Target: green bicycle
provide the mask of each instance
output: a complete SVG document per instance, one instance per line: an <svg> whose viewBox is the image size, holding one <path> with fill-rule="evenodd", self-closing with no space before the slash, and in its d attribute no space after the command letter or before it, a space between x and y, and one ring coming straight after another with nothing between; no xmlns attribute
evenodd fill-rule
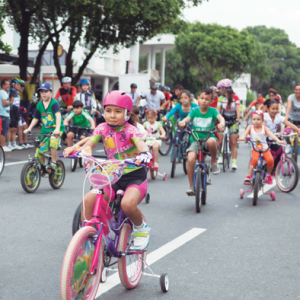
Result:
<svg viewBox="0 0 300 300"><path fill-rule="evenodd" d="M64 164L61 160L57 160L57 166L55 171L47 171L46 166L43 160L47 160L48 164L47 165L51 163L51 154L46 152L45 153L41 150L49 144L50 139L52 132L40 136L35 138L33 132L28 132L28 135L32 135L34 140L35 148L35 155L33 159L31 159L29 154L29 160L24 166L21 173L21 184L23 189L28 193L34 193L38 188L40 184L41 177L46 177L48 174L50 186L54 189L59 189L63 184L65 177L65 168Z"/></svg>

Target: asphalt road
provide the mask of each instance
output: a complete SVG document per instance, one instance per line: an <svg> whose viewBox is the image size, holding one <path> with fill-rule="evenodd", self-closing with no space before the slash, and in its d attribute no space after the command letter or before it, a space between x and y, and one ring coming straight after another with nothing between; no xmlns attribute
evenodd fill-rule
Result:
<svg viewBox="0 0 300 300"><path fill-rule="evenodd" d="M151 231L151 239L148 254L194 228L203 228L205 231L162 258L151 266L157 274L168 273L170 280L170 291L165 294L161 293L158 279L144 276L136 290L128 291L119 284L98 298L101 299L164 299L225 299L262 300L300 299L299 273L300 265L300 224L299 213L300 209L299 186L290 194L284 194L275 186L276 201L271 201L270 195L264 195L259 198L257 207L253 207L251 199L239 200L239 191L246 173L249 150L247 145L243 144L239 148L238 168L236 172L229 171L212 177L212 185L208 187L208 195L207 204L200 214L196 214L194 197L187 197L185 191L189 184L180 164L176 167L176 178L163 181L160 177L154 181L149 180L150 203L141 202L140 207L147 218ZM23 164L19 164L6 166L0 178L0 256L0 299L6 300L35 299L59 299L60 272L65 251L71 238L71 225L74 212L81 200L84 173L82 168L71 174L68 160L64 160L67 170L65 182L60 190L53 190L50 186L47 178L43 178L38 191L33 194L24 193L20 183L20 176ZM29 153L34 156L34 149L7 153L7 164L26 160ZM160 170L170 174L171 165L168 157L160 157ZM100 285L100 289L109 283L110 277L106 283Z"/></svg>

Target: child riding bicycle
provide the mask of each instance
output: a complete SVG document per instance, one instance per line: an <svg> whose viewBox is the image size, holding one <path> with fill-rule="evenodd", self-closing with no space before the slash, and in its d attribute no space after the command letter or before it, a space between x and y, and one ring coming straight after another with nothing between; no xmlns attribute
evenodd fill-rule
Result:
<svg viewBox="0 0 300 300"><path fill-rule="evenodd" d="M73 120L73 125L77 127L82 127L82 129L78 128L70 128L67 134L67 138L66 140L69 147L72 146L72 143L75 136L78 130L78 135L81 140L90 135L86 128L90 127L91 131L95 129L95 125L93 120L89 113L85 110L83 108L83 104L81 101L77 100L75 101L74 101L72 105L73 107L73 111L69 113L67 117L64 121L64 126L68 126L70 121Z"/></svg>
<svg viewBox="0 0 300 300"><path fill-rule="evenodd" d="M49 172L53 172L56 170L57 152L60 142L61 136L65 129L64 125L61 121L61 114L60 107L57 101L52 98L53 89L51 84L47 83L43 83L38 89L40 93L41 101L37 104L36 109L33 115L33 119L28 129L24 130L24 134L26 134L32 130L38 123L41 118L42 124L41 135L44 135L49 132L53 132L53 133L47 145L43 148L42 152L46 152L50 149L52 160L50 164L45 168Z"/></svg>
<svg viewBox="0 0 300 300"><path fill-rule="evenodd" d="M190 111L188 116L178 123L179 127L185 127L191 120L193 123L193 130L198 130L209 131L213 129L215 125L215 120L221 122L217 125L219 130L223 131L225 127L225 121L224 119L215 108L209 107L212 100L212 89L203 89L198 97L199 108L195 108ZM189 195L195 195L195 191L193 189L193 174L195 164L199 149L198 143L191 137L191 146L187 149L188 157L188 165L187 170L189 182L189 189L185 192ZM211 154L211 171L214 175L218 174L220 170L217 164L217 145L215 136L212 133L210 137L207 141L205 146ZM198 135L199 139L207 137L206 133L200 133L196 135Z"/></svg>
<svg viewBox="0 0 300 300"><path fill-rule="evenodd" d="M143 213L139 210L138 205L144 197L147 191L147 172L144 167L139 167L139 163L147 164L152 160L152 156L147 146L142 139L141 135L136 127L131 124L131 114L133 107L132 98L124 92L115 90L110 92L105 96L103 105L106 122L98 125L91 136L82 148L82 150L90 153L101 138L103 142L106 150L108 159L113 159L124 160L130 158L136 158L136 166L128 165L119 181L112 185L111 189L107 188L104 192L104 197L106 201L111 201L115 199L116 192L121 189L125 192L121 204L123 210L133 224L134 238L134 245L136 250L143 250L147 248L149 241L149 228L143 218ZM96 197L95 193L89 192L84 196L85 210L85 217L91 220ZM86 141L86 139L79 142L75 145L64 150L64 155L67 156L79 146Z"/></svg>
<svg viewBox="0 0 300 300"><path fill-rule="evenodd" d="M256 142L256 147L265 150L268 148L267 141L267 136L268 136L279 144L285 145L285 143L277 138L266 126L263 126L264 117L264 113L261 111L256 111L251 114L251 119L252 125L248 126L244 133L237 141L244 141L249 134L251 139L251 140ZM274 160L270 150L263 153L264 158L267 163L267 177L264 182L271 185L273 182L271 174L274 166ZM250 184L251 180L251 175L255 166L257 166L260 153L252 149L251 156L251 161L248 175L246 178L245 183L249 181Z"/></svg>

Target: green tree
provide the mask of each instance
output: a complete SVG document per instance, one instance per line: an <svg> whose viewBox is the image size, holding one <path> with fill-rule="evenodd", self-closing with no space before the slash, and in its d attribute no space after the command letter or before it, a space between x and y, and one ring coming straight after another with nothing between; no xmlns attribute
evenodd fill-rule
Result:
<svg viewBox="0 0 300 300"><path fill-rule="evenodd" d="M10 46L2 41L1 38L2 35L5 34L4 25L3 27L3 22L0 18L0 51L2 51L6 53L8 53L12 50ZM1 15L0 17L1 19Z"/></svg>
<svg viewBox="0 0 300 300"><path fill-rule="evenodd" d="M197 22L195 23L187 23L187 27L182 25L177 37L176 37L174 50L167 54L167 83L171 81L174 83L181 82L184 87L189 89L195 93L200 89L207 86L215 85L217 81L224 77L228 77L233 79L242 73L250 71L250 65L257 56L257 52L259 45L255 42L255 38L249 34L246 30L239 31L228 26L224 27L216 24L204 24Z"/></svg>
<svg viewBox="0 0 300 300"><path fill-rule="evenodd" d="M300 48L290 41L288 36L284 30L276 28L268 28L265 26L256 26L254 27L247 27L246 30L251 34L255 36L257 40L261 45L263 60L252 65L251 71L252 79L251 85L253 90L260 91L267 95L268 86L273 85L283 97L284 101L293 90L294 84L300 80L300 74L299 70L300 60Z"/></svg>

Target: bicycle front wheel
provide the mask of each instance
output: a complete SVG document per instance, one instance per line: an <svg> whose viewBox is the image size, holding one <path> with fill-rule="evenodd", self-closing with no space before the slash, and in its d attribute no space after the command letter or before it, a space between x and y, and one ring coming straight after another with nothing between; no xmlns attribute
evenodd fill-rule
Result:
<svg viewBox="0 0 300 300"><path fill-rule="evenodd" d="M65 177L65 168L64 163L60 160L58 160L56 169L53 173L49 174L49 180L50 184L53 189L59 189L63 184Z"/></svg>
<svg viewBox="0 0 300 300"><path fill-rule="evenodd" d="M81 227L81 211L82 203L80 203L77 208L75 212L73 217L72 228L72 235L76 235L75 234Z"/></svg>
<svg viewBox="0 0 300 300"><path fill-rule="evenodd" d="M72 172L74 172L76 170L78 159L71 159L70 162L70 167Z"/></svg>
<svg viewBox="0 0 300 300"><path fill-rule="evenodd" d="M199 213L201 212L201 208L202 202L201 197L202 199L202 173L200 168L198 168L196 176L195 189L196 196L195 198L196 212Z"/></svg>
<svg viewBox="0 0 300 300"><path fill-rule="evenodd" d="M298 150L298 136L295 136L294 141L293 152L293 156L292 156L296 164L297 164Z"/></svg>
<svg viewBox="0 0 300 300"><path fill-rule="evenodd" d="M97 260L97 264L94 275L91 275L91 270L92 262L95 250L95 246L93 243L93 236L98 232L95 228L88 226L80 229L73 237L66 251L61 271L60 290L61 299L64 300L83 299L90 300L94 299L96 295L100 281L102 271L103 257L103 245L100 244L99 256Z"/></svg>
<svg viewBox="0 0 300 300"><path fill-rule="evenodd" d="M2 147L0 145L0 175L1 175L4 169L5 163L5 153Z"/></svg>
<svg viewBox="0 0 300 300"><path fill-rule="evenodd" d="M164 156L169 154L170 151L172 147L172 137L173 139L172 128L170 126L166 125L163 126L163 127L166 133L166 139L164 140L162 140L161 146L159 150L159 153Z"/></svg>
<svg viewBox="0 0 300 300"><path fill-rule="evenodd" d="M207 173L205 177L204 174L205 176L205 172L204 169L201 173L202 176L201 180L202 178L202 188L201 203L202 205L206 205L207 193L207 184L204 180L204 178L208 176L208 175Z"/></svg>
<svg viewBox="0 0 300 300"><path fill-rule="evenodd" d="M286 192L286 193L290 192L295 189L298 183L298 179L299 175L298 167L294 160L292 158L285 156L282 161L282 165L280 161L277 165L275 171L275 177L276 183L278 187L282 192Z"/></svg>
<svg viewBox="0 0 300 300"><path fill-rule="evenodd" d="M143 254L134 254L132 255L127 255L118 259L118 269L120 280L123 286L127 289L132 289L136 287L140 281L142 277L143 273L142 274L143 266ZM132 231L130 224L124 223L121 230L119 240L118 251L125 252L128 247L130 251L134 251L134 246L133 242ZM146 254L144 251L144 257Z"/></svg>
<svg viewBox="0 0 300 300"><path fill-rule="evenodd" d="M224 135L223 146L223 172L226 172L227 162L228 159L227 154L228 156L227 149L227 135Z"/></svg>
<svg viewBox="0 0 300 300"><path fill-rule="evenodd" d="M260 172L256 172L254 185L253 192L253 206L256 206L257 204L258 194L260 186L260 177L261 173Z"/></svg>
<svg viewBox="0 0 300 300"><path fill-rule="evenodd" d="M172 161L171 170L171 178L174 178L175 175L176 165L178 153L178 146L174 146Z"/></svg>
<svg viewBox="0 0 300 300"><path fill-rule="evenodd" d="M27 193L34 193L38 188L40 184L41 179L41 175L40 170L36 163L32 161L25 164L23 167L20 178L22 187Z"/></svg>

